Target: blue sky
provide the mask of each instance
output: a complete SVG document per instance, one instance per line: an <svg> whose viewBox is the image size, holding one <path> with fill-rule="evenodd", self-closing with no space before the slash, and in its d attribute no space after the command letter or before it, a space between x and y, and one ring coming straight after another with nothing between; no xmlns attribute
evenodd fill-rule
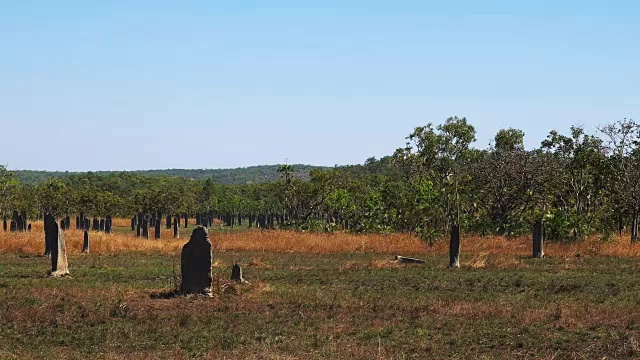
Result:
<svg viewBox="0 0 640 360"><path fill-rule="evenodd" d="M584 125L588 132L596 132L596 126L627 117L640 120L640 45L640 4L630 1L539 1L523 4L513 1L251 1L245 0L193 1L6 1L0 0L0 161L13 169L82 170L121 170L167 168L223 168L288 162L327 165L361 163L371 156L379 157L393 153L415 126L441 122L451 115L466 116L477 129L477 147L484 148L499 129L510 127L524 129L526 147L537 147L552 128L565 133L572 124Z"/></svg>

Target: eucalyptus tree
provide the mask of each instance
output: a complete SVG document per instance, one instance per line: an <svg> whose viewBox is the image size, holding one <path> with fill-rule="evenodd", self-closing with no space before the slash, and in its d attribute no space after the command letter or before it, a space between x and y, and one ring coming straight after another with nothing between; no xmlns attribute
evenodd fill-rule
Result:
<svg viewBox="0 0 640 360"><path fill-rule="evenodd" d="M354 199L353 193L347 189L339 188L331 191L327 197L326 202L326 210L332 217L340 219L353 219L358 209Z"/></svg>
<svg viewBox="0 0 640 360"><path fill-rule="evenodd" d="M36 186L29 184L15 183L11 186L10 207L14 209L26 212L28 217L34 219L38 217L39 211L37 200Z"/></svg>
<svg viewBox="0 0 640 360"><path fill-rule="evenodd" d="M287 164L284 164L279 166L277 171L280 175L281 176L281 180L286 184L290 184L292 182L294 174L294 169L291 165Z"/></svg>
<svg viewBox="0 0 640 360"><path fill-rule="evenodd" d="M557 166L558 162L539 151L526 151L524 147L524 132L517 129L501 129L495 136L493 144L489 149L480 152L480 156L471 165L471 171L473 178L473 185L471 191L474 197L474 203L478 210L475 218L476 224L476 230L503 235L517 235L530 231L530 226L534 221L542 219L551 204L551 197L556 193L557 183L554 179L555 174L563 170Z"/></svg>
<svg viewBox="0 0 640 360"><path fill-rule="evenodd" d="M0 217L12 211L11 207L13 203L14 198L18 195L19 191L18 186L19 183L16 177L14 172L7 170L6 166L0 164Z"/></svg>
<svg viewBox="0 0 640 360"><path fill-rule="evenodd" d="M392 231L391 222L392 216L394 215L391 209L385 201L385 185L384 178L379 176L367 176L364 181L355 182L358 186L351 191L355 210L352 214L352 219L353 223L352 230L359 232L366 232L387 233Z"/></svg>
<svg viewBox="0 0 640 360"><path fill-rule="evenodd" d="M188 189L188 184L191 180L186 182L184 179L178 178L168 178L161 190L164 193L162 207L164 214L174 216L179 213L184 212L183 209L189 198L188 194L190 193Z"/></svg>
<svg viewBox="0 0 640 360"><path fill-rule="evenodd" d="M516 235L524 230L523 218L531 201L529 190L530 175L528 165L529 155L524 149L523 142L524 134L521 130L509 129L503 129L496 134L493 147L481 152L478 160L471 165L471 172L473 179L473 186L474 204L478 209L477 225L480 230L500 234Z"/></svg>
<svg viewBox="0 0 640 360"><path fill-rule="evenodd" d="M610 197L615 215L619 218L619 222L622 223L622 218L626 215L631 218L631 241L636 242L638 238L638 218L640 214L640 169L638 165L640 161L640 125L633 120L626 118L617 122L598 128L607 137L606 146L608 158L606 172L608 183L607 190Z"/></svg>
<svg viewBox="0 0 640 360"><path fill-rule="evenodd" d="M450 117L442 124L435 127L430 123L425 126L417 127L407 138L406 147L397 150L394 154L394 163L404 174L405 179L411 186L414 193L428 199L428 203L432 203L433 198L437 197L439 206L427 209L417 230L420 236L425 238L423 231L430 228L449 229L452 225L459 226L462 220L461 204L463 200L460 193L461 182L470 180L463 173L464 167L468 165L473 155L470 146L475 140L475 128L467 122L467 118Z"/></svg>
<svg viewBox="0 0 640 360"><path fill-rule="evenodd" d="M196 194L196 196L198 207L197 212L207 212L211 210L211 206L213 199L215 191L215 185L212 179L208 178L202 183L199 190Z"/></svg>
<svg viewBox="0 0 640 360"><path fill-rule="evenodd" d="M295 191L296 185L300 183L300 180L296 181L294 174L295 173L294 168L288 164L284 164L279 166L278 170L277 170L280 175L278 196L281 204L281 208L277 212L282 214L285 218L292 213L294 209L293 198Z"/></svg>
<svg viewBox="0 0 640 360"><path fill-rule="evenodd" d="M601 206L601 196L604 192L606 185L604 175L602 170L606 160L605 150L601 139L592 135L587 135L582 127L572 126L570 135L563 135L553 130L541 144L541 149L548 154L552 154L555 160L559 162L564 170L556 175L564 185L557 195L554 206L557 210L547 218L549 222L558 226L556 237L563 237L567 236L565 229L572 233L574 239L581 239L594 228L595 223L598 219L599 212L603 210Z"/></svg>
<svg viewBox="0 0 640 360"><path fill-rule="evenodd" d="M524 151L524 139L525 133L519 129L509 128L507 129L502 129L498 131L494 138L494 151L499 152L505 153L519 151Z"/></svg>
<svg viewBox="0 0 640 360"><path fill-rule="evenodd" d="M70 210L72 202L72 193L70 188L66 186L64 182L58 179L53 178L39 184L36 189L37 202L39 205L39 209L45 214L49 214L55 217L60 217L66 215Z"/></svg>

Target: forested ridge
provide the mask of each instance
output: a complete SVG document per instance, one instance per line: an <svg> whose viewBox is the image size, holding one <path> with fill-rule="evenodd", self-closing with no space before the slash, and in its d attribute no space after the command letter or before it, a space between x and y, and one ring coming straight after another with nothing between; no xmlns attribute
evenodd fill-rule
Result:
<svg viewBox="0 0 640 360"><path fill-rule="evenodd" d="M279 178L278 171L279 165L261 165L228 169L167 169L126 171L124 172L129 173L146 176L162 176L183 177L189 179L201 180L210 178L217 183L224 184L235 184L258 183L277 181ZM35 170L16 170L15 174L21 183L30 184L36 184L51 178L61 178L76 175L82 175L84 172L43 171ZM294 167L294 177L305 180L309 180L309 170L323 168L325 167L297 164L292 166ZM110 175L122 172L120 171L97 171L92 173L96 175Z"/></svg>
<svg viewBox="0 0 640 360"><path fill-rule="evenodd" d="M95 217L115 216L130 217L140 213L157 215L190 214L221 214L234 218L265 215L278 218L279 227L316 231L387 232L413 232L426 241L434 241L444 236L454 224L459 224L463 232L514 236L529 233L534 222L543 221L546 238L576 241L595 234L606 240L616 233L629 230L632 241L637 241L637 221L640 211L640 126L628 118L600 127L594 135L579 127L550 132L537 148L527 150L524 146L524 133L517 129L501 129L487 149L474 149L475 129L465 118L452 117L439 124L428 124L414 129L407 137L406 146L381 159L371 158L361 165L308 169L308 178L299 175L302 167L297 165L278 165L270 181L233 184L221 183L211 176L185 175L181 172L152 175L146 172L84 173L51 178L35 183L25 181L3 168L0 177L0 212L9 215L14 211L24 211L33 219L47 212L59 215L83 213Z"/></svg>

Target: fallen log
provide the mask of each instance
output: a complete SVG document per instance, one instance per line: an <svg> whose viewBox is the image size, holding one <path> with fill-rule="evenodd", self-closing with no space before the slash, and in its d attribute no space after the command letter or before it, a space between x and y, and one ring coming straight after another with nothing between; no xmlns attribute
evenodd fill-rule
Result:
<svg viewBox="0 0 640 360"><path fill-rule="evenodd" d="M426 263L425 261L421 259L405 257L401 256L396 256L394 260L403 263L409 263L422 264Z"/></svg>

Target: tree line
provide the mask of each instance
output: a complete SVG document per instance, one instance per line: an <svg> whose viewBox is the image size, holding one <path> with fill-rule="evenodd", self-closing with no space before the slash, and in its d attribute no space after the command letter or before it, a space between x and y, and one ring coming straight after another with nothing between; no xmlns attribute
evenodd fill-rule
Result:
<svg viewBox="0 0 640 360"><path fill-rule="evenodd" d="M199 180L205 180L209 178L217 183L224 184L235 184L258 183L277 181L279 179L277 171L280 165L261 165L240 168L226 169L174 169L152 170L136 170L127 172L145 176L160 176L181 177ZM62 178L80 174L79 172L57 171L16 170L15 174L21 183L36 184L51 178ZM307 181L310 169L321 169L326 167L315 166L300 164L294 165L295 172L294 176ZM120 172L114 171L97 171L93 174L100 175L110 175Z"/></svg>
<svg viewBox="0 0 640 360"><path fill-rule="evenodd" d="M487 149L474 148L476 129L464 118L452 117L439 124L429 124L415 128L407 137L407 145L380 159L370 158L364 164L312 170L304 180L295 175L294 166L282 165L278 168L279 179L270 182L232 185L217 183L210 178L202 180L171 176L151 176L128 172L104 174L84 173L48 179L35 184L21 183L12 172L0 166L0 213L6 215L15 211L26 212L30 218L41 218L46 212L58 216L81 213L96 217L130 217L137 214L219 214L231 219L254 216L277 216L279 227L315 231L390 232L413 232L426 241L431 242L443 237L456 225L468 233L514 236L530 233L534 222L541 221L544 225L544 234L547 239L578 241L596 233L604 240L628 230L632 241L637 241L640 210L640 125L630 119L624 119L598 128L597 134L588 134L582 127L574 126L564 132L552 130L536 149L525 149L523 131L511 128L499 130Z"/></svg>

